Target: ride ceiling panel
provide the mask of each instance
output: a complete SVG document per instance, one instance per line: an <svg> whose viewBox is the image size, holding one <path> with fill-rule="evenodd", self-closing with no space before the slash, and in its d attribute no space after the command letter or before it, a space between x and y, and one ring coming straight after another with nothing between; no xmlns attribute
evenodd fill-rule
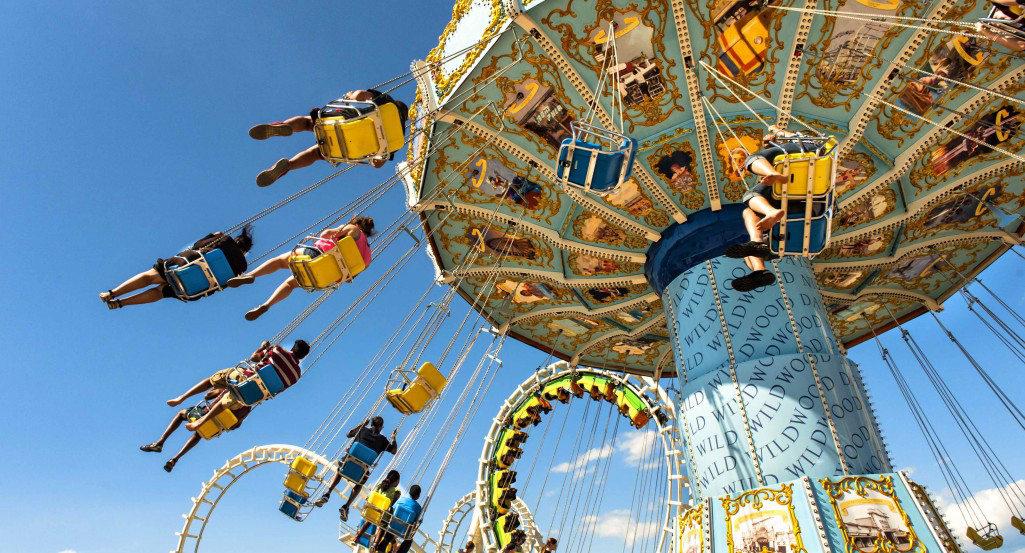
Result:
<svg viewBox="0 0 1025 553"><path fill-rule="evenodd" d="M691 118L685 89L684 63L680 55L678 36L668 2L639 3L607 0L569 0L565 2L550 2L529 11L529 15L549 38L558 45L561 53L581 77L588 89L598 97L599 104L611 117L618 109L613 109L613 94L619 93L623 107L624 129L627 134L644 136L656 134L679 125L683 120ZM606 61L612 50L608 31L610 22L615 23L615 59ZM604 87L599 88L603 63L611 64L617 62L617 66L608 68Z"/></svg>
<svg viewBox="0 0 1025 553"><path fill-rule="evenodd" d="M611 278L624 277L643 275L643 264L630 262L613 260L590 254L562 251L562 266L564 278L587 281L592 280L603 280Z"/></svg>
<svg viewBox="0 0 1025 553"><path fill-rule="evenodd" d="M654 136L640 143L637 155L637 159L653 178L669 195L677 205L689 212L698 211L709 207L707 188L698 153L700 149L692 120L687 120L682 124L659 135Z"/></svg>

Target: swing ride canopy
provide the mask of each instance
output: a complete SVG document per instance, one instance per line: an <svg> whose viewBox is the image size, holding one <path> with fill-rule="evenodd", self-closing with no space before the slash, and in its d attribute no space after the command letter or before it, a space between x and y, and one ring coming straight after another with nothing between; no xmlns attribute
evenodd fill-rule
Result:
<svg viewBox="0 0 1025 553"><path fill-rule="evenodd" d="M987 1L854 1L802 5L792 1L763 6L751 1L680 0L646 3L605 0L458 0L451 20L426 62L443 61L420 79L412 117L425 131L409 148L409 198L430 237L428 249L442 278L459 277L459 293L513 338L582 364L649 374L673 363L660 297L645 277L646 252L666 228L704 210L718 210L739 202L748 185L733 168L747 152L757 150L767 123L834 136L839 140L833 239L812 265L836 335L848 347L894 325L889 312L904 320L934 309L1015 242L1022 222L1014 215L1024 204L1021 149L1025 64L1005 48L986 40L966 23L987 15ZM589 105L597 98L596 125L612 126L613 93L624 103L624 132L639 142L632 177L614 194L600 198L562 186L554 173L559 144L570 135L570 123L587 119ZM616 59L607 62L610 24L614 25ZM614 67L598 91L602 65ZM903 17L941 20L931 25Z"/></svg>

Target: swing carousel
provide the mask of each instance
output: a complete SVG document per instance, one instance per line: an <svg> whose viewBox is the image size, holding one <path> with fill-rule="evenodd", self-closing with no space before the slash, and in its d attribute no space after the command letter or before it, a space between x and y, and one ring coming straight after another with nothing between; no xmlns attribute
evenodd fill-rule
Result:
<svg viewBox="0 0 1025 553"><path fill-rule="evenodd" d="M1024 533L1025 495L926 353L902 325L924 314L945 333L1024 431L1025 415L936 314L952 296L962 295L975 317L1024 363L1023 319L977 277L986 267L1020 243L1025 193L1022 121L1025 99L1024 30L986 2L780 2L679 0L641 4L610 0L459 0L436 48L399 80L416 85L404 160L386 183L314 225L364 211L394 186L404 186L407 210L372 246L414 241L313 342L312 367L413 256L425 250L435 268L434 280L305 446L260 446L228 461L192 503L176 551L197 550L217 500L251 467L275 462L289 465L279 511L300 522L315 511L314 500L338 474L342 498L355 486L366 486L355 506L366 523L419 551L451 553L463 534L487 553L546 550L537 508L513 483L539 477L519 460L531 436L549 434L545 414L590 404L572 448L583 453L600 439L582 428L607 416L600 444L614 443L621 425L653 430L655 533L642 548L680 553L962 551L964 539L987 551L1003 544L1000 527ZM894 468L859 370L846 356L847 348L874 340L961 509L963 532L956 532L925 488ZM746 157L761 148L770 128L795 130L799 148L768 160L786 180L770 188L785 214L766 234L774 283L748 292L732 287L750 268L725 252L748 239L741 199L755 180L742 169ZM480 454L478 472L434 539L420 528L423 516L441 518L429 505L469 425L481 408L496 413ZM536 348L548 359L496 409L482 403L501 365L500 349L509 338ZM378 467L382 456L345 437L356 407L373 414L388 409L405 435L399 453ZM391 501L369 487L390 467L429 481L422 515L391 508ZM942 409L924 404L878 338L898 331L942 401ZM977 506L959 468L977 460L1004 495L1013 519L997 522ZM977 458L951 455L930 421L948 410ZM336 289L309 272L302 288L324 293L275 339L284 339ZM395 151L395 131L376 119L362 148L367 152ZM375 269L348 266L342 246L320 260L348 279ZM340 539L357 550L373 547L358 525L342 524ZM573 547L588 550L596 516L587 516ZM600 488L583 502L589 510L602 502ZM336 130L336 151L350 139ZM365 163L338 153L338 163Z"/></svg>

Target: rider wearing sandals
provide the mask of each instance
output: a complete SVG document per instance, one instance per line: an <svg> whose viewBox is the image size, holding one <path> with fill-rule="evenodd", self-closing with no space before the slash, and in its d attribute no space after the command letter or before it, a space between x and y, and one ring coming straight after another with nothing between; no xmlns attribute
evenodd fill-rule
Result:
<svg viewBox="0 0 1025 553"><path fill-rule="evenodd" d="M763 139L762 149L749 155L741 168L762 178L743 195L742 202L747 206L743 213L744 223L750 238L748 242L731 246L724 252L727 257L744 260L751 272L747 275L732 280L732 288L743 293L776 283L776 276L765 268L764 260L775 258L765 240L765 234L785 217L785 212L780 208L779 201L772 198L772 185L787 183L790 177L777 172L771 161L778 156L816 149L818 145L811 143L802 144L797 142L776 144L776 139L792 137L796 134L783 131L771 125Z"/></svg>
<svg viewBox="0 0 1025 553"><path fill-rule="evenodd" d="M194 432L208 420L215 417L225 409L231 411L241 423L242 418L249 415L249 407L238 400L229 391L229 380L237 379L243 376L238 366L218 371L208 378L203 379L183 394L167 401L168 406L176 407L188 398L205 392L210 405L208 410L192 422L186 423L186 429ZM283 390L295 384L301 376L300 362L309 352L309 344L302 340L296 340L290 351L265 341L250 357L256 368L271 364L284 385ZM140 447L144 452L160 452L165 439L185 420L194 413L184 409L178 413L161 438L156 442ZM196 433L177 455L167 462L164 467L169 473L179 459L201 439ZM237 428L239 424L235 424L231 429Z"/></svg>
<svg viewBox="0 0 1025 553"><path fill-rule="evenodd" d="M392 432L390 439L381 434L384 424L383 418L379 416L374 417L363 421L347 433L347 437L369 448L379 455L386 451L394 455L397 451L397 429ZM341 481L341 467L339 467L325 492L314 504L318 508L327 503L330 498L331 493ZM357 497L363 486L354 485L346 502L339 510L341 520L345 522L348 518L348 510ZM338 461L341 466L342 461Z"/></svg>
<svg viewBox="0 0 1025 553"><path fill-rule="evenodd" d="M219 389L209 389L204 396L205 401L187 409L183 409L176 413L160 438L156 441L140 447L143 452L161 452L165 442L182 424L193 418L201 417L204 412L204 404L212 405L218 403L227 392ZM171 472L178 461L202 439L198 432L193 432L181 449L164 464L164 471ZM237 421L234 425L227 429L229 431L237 429L252 410L250 406L235 406L230 409Z"/></svg>
<svg viewBox="0 0 1025 553"><path fill-rule="evenodd" d="M316 120L322 117L334 117L339 116L354 118L373 110L369 106L365 109L326 107L312 109L310 116L295 116L284 121L256 125L250 129L249 134L253 139L264 140L273 136L291 136L294 132L313 131ZM260 173L255 180L260 187L268 187L291 170L306 167L318 160L324 159L318 146L313 146L290 158L281 158L270 168ZM409 109L405 103L395 100L388 94L372 89L347 92L340 100L371 102L378 106L393 103L398 109L401 124L404 130L408 115ZM373 158L372 165L378 169L394 157L394 152L387 158Z"/></svg>
<svg viewBox="0 0 1025 553"><path fill-rule="evenodd" d="M166 278L166 262L171 261L182 265L216 249L223 252L234 274L239 275L245 272L248 266L245 255L252 248L253 242L251 226L245 224L238 236L232 237L220 232L210 233L176 256L168 260L158 259L152 268L136 275L118 286L98 295L110 309L117 309L125 306L151 303L166 298L176 297ZM153 285L157 285L126 298L118 299L119 296Z"/></svg>

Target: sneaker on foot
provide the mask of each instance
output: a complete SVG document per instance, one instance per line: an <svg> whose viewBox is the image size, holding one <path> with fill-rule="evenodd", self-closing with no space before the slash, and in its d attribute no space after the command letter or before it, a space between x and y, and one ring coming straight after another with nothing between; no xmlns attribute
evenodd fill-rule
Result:
<svg viewBox="0 0 1025 553"><path fill-rule="evenodd" d="M760 270L748 274L743 277L736 278L731 281L731 285L734 290L741 292L747 292L770 285L776 282L776 278L774 274L766 270Z"/></svg>
<svg viewBox="0 0 1025 553"><path fill-rule="evenodd" d="M155 443L145 444L147 445L140 446L140 450L146 452L162 452L162 446Z"/></svg>
<svg viewBox="0 0 1025 553"><path fill-rule="evenodd" d="M348 517L348 507L344 506L339 508L339 512L340 518L343 521L347 521Z"/></svg>
<svg viewBox="0 0 1025 553"><path fill-rule="evenodd" d="M253 127L249 130L249 134L253 139L260 140L264 140L273 136L290 136L294 133L291 126L282 122L273 122L275 123L260 124Z"/></svg>
<svg viewBox="0 0 1025 553"><path fill-rule="evenodd" d="M168 460L163 467L166 472L170 473L173 469L176 463L176 461L172 459L173 460Z"/></svg>
<svg viewBox="0 0 1025 553"><path fill-rule="evenodd" d="M732 245L727 248L725 252L726 257L737 259L742 259L746 257L758 257L764 259L771 259L775 257L766 243L762 242L749 241L745 243Z"/></svg>
<svg viewBox="0 0 1025 553"><path fill-rule="evenodd" d="M256 179L256 183L261 187L269 186L290 170L290 160L282 158L270 168L259 173Z"/></svg>

